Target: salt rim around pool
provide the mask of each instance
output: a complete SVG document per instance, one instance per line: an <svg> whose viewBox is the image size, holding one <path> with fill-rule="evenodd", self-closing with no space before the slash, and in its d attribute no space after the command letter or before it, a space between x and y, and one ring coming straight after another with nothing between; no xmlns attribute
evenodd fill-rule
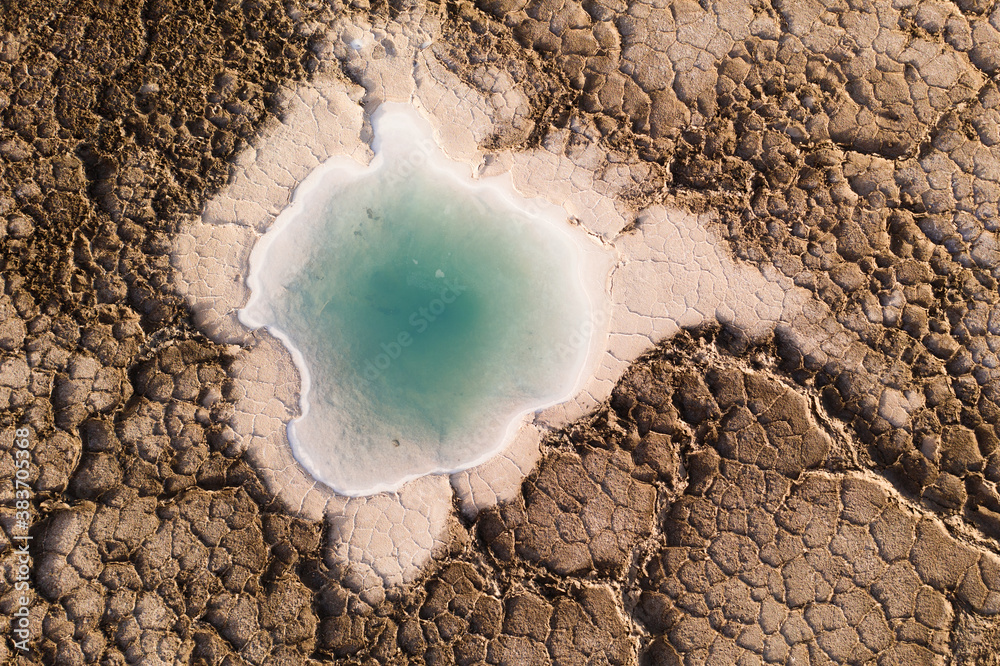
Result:
<svg viewBox="0 0 1000 666"><path fill-rule="evenodd" d="M288 439L296 458L310 473L340 495L359 496L396 490L408 482L428 474L452 474L485 463L508 445L534 414L572 399L584 386L606 345L609 301L607 283L615 252L571 222L564 209L539 199L527 199L515 192L508 174L473 180L470 167L447 159L435 139L430 124L410 105L385 102L371 116L373 157L367 165L336 155L313 170L294 191L291 203L257 242L249 258L249 299L238 315L240 322L252 330L264 327L289 350L301 378L300 415L288 423ZM313 332L294 334L281 328L278 302L285 284L301 273L294 268L296 247L289 246L323 233L322 224L335 224L318 211L337 202L327 191L396 183L417 172L443 179L452 191L468 196L494 214L516 214L532 240L547 242L549 250L568 250L570 257L556 256L583 307L576 321L555 343L559 348L560 368L570 372L543 396L527 396L514 407L502 403L479 415L476 431L459 432L457 441L441 442L442 448L433 452L434 441L395 440L396 449L387 449L393 423L379 422L378 414L392 405L368 405L384 409L355 414L332 408L316 391L315 371L324 372L323 383L331 392L339 382L338 403L345 404L344 394L351 394L348 377L328 377L330 370L316 355L323 347L304 353L293 338L309 337ZM351 400L355 411L366 406ZM492 226L513 223L507 219Z"/></svg>
<svg viewBox="0 0 1000 666"><path fill-rule="evenodd" d="M540 457L543 435L589 414L607 400L618 380L635 359L682 328L718 321L745 336L768 335L777 330L805 355L851 367L860 366L865 348L837 322L827 307L774 269L735 262L727 245L711 229L714 215L686 212L666 193L654 204L639 210L629 203L636 184L658 177L657 166L609 150L596 127L579 117L562 127L547 127L540 146L527 148L519 141L537 128L528 95L503 67L485 63L475 73L483 88L475 89L433 54L441 17L419 5L389 20L355 15L330 17L312 48L322 63L312 81L292 84L281 94L282 120L269 122L254 145L234 159L231 181L177 232L171 257L177 292L191 308L193 323L214 342L229 345L227 371L234 387L220 413L226 424L220 438L228 455L244 455L276 499L298 516L328 522L324 543L326 564L346 571L345 583L371 604L384 597L386 587L415 581L429 558L469 535L455 518L455 507L470 519L479 511L515 497ZM299 415L301 379L287 348L266 330L250 331L235 316L249 298L246 282L252 248L290 202L292 192L324 161L338 155L363 165L372 159L370 112L386 101L412 105L429 121L446 156L480 178L501 174L523 198L538 197L564 210L607 249L593 255L613 263L605 289L611 306L594 319L609 331L594 367L581 373L583 388L574 398L525 419L509 446L482 464L450 475L430 474L403 484L397 491L357 497L340 496L316 479L295 459L287 437L287 423ZM912 407L907 396L891 396L886 408L903 414ZM499 135L510 149L484 150Z"/></svg>

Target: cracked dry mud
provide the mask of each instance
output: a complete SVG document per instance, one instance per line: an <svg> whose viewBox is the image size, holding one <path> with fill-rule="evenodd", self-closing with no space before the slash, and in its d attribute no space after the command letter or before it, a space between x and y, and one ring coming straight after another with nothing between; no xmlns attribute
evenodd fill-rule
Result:
<svg viewBox="0 0 1000 666"><path fill-rule="evenodd" d="M164 0L104 3L4 3L0 44L0 409L0 554L3 663L94 664L547 664L998 664L1000 596L1000 293L1000 128L1000 7L993 0L697 2L490 0L444 4ZM482 145L484 151L547 149L567 156L596 143L608 156L601 168L640 163L647 174L619 197L630 211L661 204L717 216L716 231L742 265L778 272L809 294L809 316L784 322L760 339L712 322L672 337L634 363L595 413L546 437L538 463L513 499L451 522L445 545L413 583L362 596L355 573L323 548L328 525L296 515L271 494L232 423L242 387L233 377L244 349L210 342L172 288L172 237L228 180L232 160L282 117L288 84L321 74L351 78L330 59L327 26L344 15L361 17L382 29L417 8L441 26L430 55L446 70L487 95L503 79L527 99L523 113ZM15 572L12 431L29 426L34 443L33 653L20 655L9 638ZM394 48L386 36L373 58Z"/></svg>

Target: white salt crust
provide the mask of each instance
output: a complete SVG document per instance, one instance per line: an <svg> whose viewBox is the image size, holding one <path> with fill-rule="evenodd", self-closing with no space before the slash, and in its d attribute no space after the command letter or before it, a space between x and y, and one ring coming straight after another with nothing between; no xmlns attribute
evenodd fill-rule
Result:
<svg viewBox="0 0 1000 666"><path fill-rule="evenodd" d="M414 14L382 27L342 22L332 25L315 51L344 61L361 88L330 75L287 91L284 119L265 128L257 145L237 158L231 181L177 237L173 254L177 289L191 307L197 325L215 341L239 346L230 374L241 389L231 424L273 493L305 518L330 522L326 552L329 566L348 569L348 581L368 600L380 599L386 586L411 582L433 555L448 547L455 523L453 497L467 516L514 496L540 456L539 441L544 432L578 419L603 402L632 360L682 328L718 320L754 336L777 332L815 363L859 369L866 351L855 335L836 322L827 307L779 273L735 263L724 244L708 229L712 217L656 206L632 212L619 196L649 175L647 164L615 162L584 126L551 132L542 150L485 154L478 146L493 134L523 127L529 107L508 72L493 71L493 93L486 97L465 85L426 49L439 33L433 17ZM574 398L525 420L502 451L479 465L451 475L429 475L410 481L397 490L363 497L342 497L317 481L293 458L286 433L287 423L298 415L300 379L288 350L263 329L251 331L240 324L236 314L249 298L245 280L254 243L289 203L294 187L325 160L339 155L366 165L371 159L369 114L385 101L410 104L434 127L436 140L451 160L464 165L475 178L509 173L513 187L527 198L537 197L561 207L613 257L606 290L609 306L597 324L607 328L606 342ZM904 424L921 398L885 388L877 379L892 369L868 368L881 416L893 425Z"/></svg>

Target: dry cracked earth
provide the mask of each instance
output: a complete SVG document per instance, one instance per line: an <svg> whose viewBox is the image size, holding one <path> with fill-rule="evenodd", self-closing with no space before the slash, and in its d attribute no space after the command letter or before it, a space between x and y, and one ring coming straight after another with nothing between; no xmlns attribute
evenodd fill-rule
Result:
<svg viewBox="0 0 1000 666"><path fill-rule="evenodd" d="M863 368L847 369L784 326L760 341L718 325L682 332L633 364L602 409L544 440L542 458L516 498L456 525L450 544L412 584L363 601L350 571L323 557L324 525L296 518L269 495L229 423L239 388L227 374L238 349L208 342L171 288L171 234L227 181L231 159L282 113L284 87L315 75L324 23L350 13L385 22L411 7L406 1L190 0L5 2L0 13L0 518L0 606L3 664L685 664L1000 664L1000 292L1000 7L995 0L654 0L487 0L426 5L444 26L433 56L470 84L488 90L491 71L507 70L532 104L529 123L493 137L485 149L531 149L562 127L599 138L610 156L648 161L654 175L627 194L635 209L658 203L718 214L718 232L740 262L776 269L813 294L864 345ZM27 426L33 443L31 652L17 650L10 630L17 605L13 431ZM881 397L888 387L907 397L912 413L899 420Z"/></svg>

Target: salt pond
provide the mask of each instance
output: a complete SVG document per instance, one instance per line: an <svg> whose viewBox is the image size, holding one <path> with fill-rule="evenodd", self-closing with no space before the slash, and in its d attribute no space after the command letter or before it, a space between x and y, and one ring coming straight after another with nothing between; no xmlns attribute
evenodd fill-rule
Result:
<svg viewBox="0 0 1000 666"><path fill-rule="evenodd" d="M586 256L594 244L585 232L570 224L562 208L520 198L504 180L472 180L467 168L448 161L435 145L429 128L410 107L385 104L372 116L374 160L366 167L345 158L331 160L314 171L297 189L292 202L255 246L250 262L250 299L239 317L247 327L266 327L288 347L302 376L301 416L289 424L289 438L297 458L313 475L341 494L358 495L393 489L412 478L434 472L452 472L481 462L497 451L521 425L524 415L571 398L584 380L595 320L604 306L604 276L590 274Z"/></svg>

